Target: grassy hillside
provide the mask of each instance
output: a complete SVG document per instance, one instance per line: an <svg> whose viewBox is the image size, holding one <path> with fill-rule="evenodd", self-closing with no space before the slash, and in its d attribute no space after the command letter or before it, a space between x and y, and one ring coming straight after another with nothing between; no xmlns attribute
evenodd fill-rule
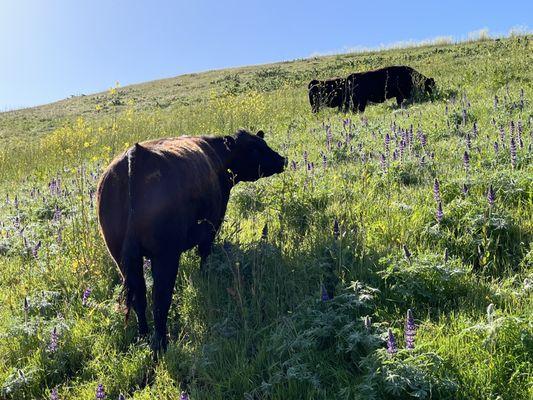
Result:
<svg viewBox="0 0 533 400"><path fill-rule="evenodd" d="M100 383L108 398L176 399L184 389L192 399L528 399L533 397L533 148L533 56L531 37L336 56L189 75L77 97L41 107L0 114L0 399L52 398L56 389L60 399L94 399ZM120 288L118 275L98 233L94 207L94 191L99 174L112 157L138 140L184 134L229 134L240 128L267 131L267 143L290 158L290 167L284 174L249 184L239 184L232 192L228 212L206 272L201 274L195 251L183 255L169 320L171 341L167 354L157 363L153 363L147 343L135 339L135 318L126 326L117 304ZM331 109L312 116L306 94L307 81L393 64L406 64L437 80L438 92L430 99L398 109L393 101L368 107L364 115L340 114ZM405 329L408 309L413 312L415 328ZM145 272L151 292L150 266L147 260ZM323 287L334 297L323 300Z"/></svg>

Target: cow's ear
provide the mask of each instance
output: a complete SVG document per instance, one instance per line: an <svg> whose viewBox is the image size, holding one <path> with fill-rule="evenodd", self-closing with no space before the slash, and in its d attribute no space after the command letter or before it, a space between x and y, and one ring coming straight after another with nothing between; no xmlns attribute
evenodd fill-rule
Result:
<svg viewBox="0 0 533 400"><path fill-rule="evenodd" d="M225 136L224 139L224 143L229 150L232 150L235 146L235 138L232 136Z"/></svg>
<svg viewBox="0 0 533 400"><path fill-rule="evenodd" d="M265 134L264 131L260 130L257 132L257 136L258 136L263 139L264 139Z"/></svg>

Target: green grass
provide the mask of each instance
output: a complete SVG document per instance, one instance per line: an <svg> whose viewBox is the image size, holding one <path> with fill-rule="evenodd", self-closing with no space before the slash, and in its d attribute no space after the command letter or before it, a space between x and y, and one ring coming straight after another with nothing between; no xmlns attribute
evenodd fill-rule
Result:
<svg viewBox="0 0 533 400"><path fill-rule="evenodd" d="M109 398L174 399L185 389L193 399L529 399L533 396L533 165L533 54L530 35L497 40L343 55L189 75L78 97L42 107L0 114L0 399L48 398L55 387L61 399L94 399L97 385L103 384ZM229 134L239 128L267 131L267 141L297 165L280 175L234 188L226 217L206 273L201 273L195 252L184 253L168 322L171 340L167 354L155 364L147 344L135 339L135 318L126 327L117 303L120 279L99 235L92 199L97 177L113 156L138 140L184 134ZM368 107L364 115L340 114L331 109L312 116L306 94L306 81L393 64L407 64L437 80L438 92L430 99L398 110L392 102ZM403 327L407 310L412 309L418 326L414 351L405 350ZM400 350L392 356L386 352L385 337L391 327ZM437 223L434 178L439 179L443 218ZM510 154L511 120L517 149L514 166ZM332 300L321 302L321 285L336 293ZM491 184L497 197L492 208L486 198ZM465 149L470 155L468 170L462 161ZM86 288L92 289L85 305L81 299ZM57 349L51 344L54 327L57 335ZM364 317L371 316L372 326L365 328ZM384 144L386 133L391 137L388 152ZM336 220L339 227L338 238L332 231ZM332 130L328 146L326 129Z"/></svg>

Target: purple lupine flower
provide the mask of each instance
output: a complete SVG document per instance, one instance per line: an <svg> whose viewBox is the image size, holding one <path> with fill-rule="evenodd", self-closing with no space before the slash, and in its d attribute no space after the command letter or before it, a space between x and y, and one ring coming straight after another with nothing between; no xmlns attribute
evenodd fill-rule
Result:
<svg viewBox="0 0 533 400"><path fill-rule="evenodd" d="M427 136L422 132L421 131L420 137L420 141L422 146L425 147L426 147L427 141Z"/></svg>
<svg viewBox="0 0 533 400"><path fill-rule="evenodd" d="M441 222L444 215L443 212L442 208L442 204L440 200L437 205L436 214L436 219L439 224Z"/></svg>
<svg viewBox="0 0 533 400"><path fill-rule="evenodd" d="M510 136L513 137L515 133L515 125L513 120L511 120L509 124L509 126Z"/></svg>
<svg viewBox="0 0 533 400"><path fill-rule="evenodd" d="M333 235L335 240L337 240L338 239L340 235L340 231L339 224L337 219L334 220L333 231Z"/></svg>
<svg viewBox="0 0 533 400"><path fill-rule="evenodd" d="M99 383L96 390L95 398L99 400L101 399L105 399L106 397L105 389L104 388L103 384Z"/></svg>
<svg viewBox="0 0 533 400"><path fill-rule="evenodd" d="M403 159L403 156L406 145L406 141L402 139L399 144L400 158Z"/></svg>
<svg viewBox="0 0 533 400"><path fill-rule="evenodd" d="M471 139L470 134L467 133L465 139L467 148L470 152L471 148Z"/></svg>
<svg viewBox="0 0 533 400"><path fill-rule="evenodd" d="M305 164L309 163L308 162L308 155L307 151L304 151L303 154L303 159Z"/></svg>
<svg viewBox="0 0 533 400"><path fill-rule="evenodd" d="M322 164L324 169L328 168L327 167L327 158L326 154L322 154Z"/></svg>
<svg viewBox="0 0 533 400"><path fill-rule="evenodd" d="M382 153L381 152L380 159L380 165L383 171L386 172L387 168L386 158L384 154Z"/></svg>
<svg viewBox="0 0 533 400"><path fill-rule="evenodd" d="M410 261L411 255L411 254L409 250L405 244L404 243L403 248L404 255L408 261Z"/></svg>
<svg viewBox="0 0 533 400"><path fill-rule="evenodd" d="M425 155L423 155L420 159L420 166L423 167L424 167L426 163L425 159Z"/></svg>
<svg viewBox="0 0 533 400"><path fill-rule="evenodd" d="M398 351L395 338L393 333L391 329L389 327L388 331L387 340L386 345L387 343L387 351L391 356L395 354Z"/></svg>
<svg viewBox="0 0 533 400"><path fill-rule="evenodd" d="M38 252L41 246L41 240L39 240L31 249L31 250L33 257L37 259L38 257Z"/></svg>
<svg viewBox="0 0 533 400"><path fill-rule="evenodd" d="M499 145L497 141L495 141L493 145L495 154L497 155L499 151Z"/></svg>
<svg viewBox="0 0 533 400"><path fill-rule="evenodd" d="M498 107L499 100L497 95L495 95L494 98L494 103L493 101L494 107L495 111Z"/></svg>
<svg viewBox="0 0 533 400"><path fill-rule="evenodd" d="M475 121L473 124L472 133L474 138L476 138L478 135L478 129L477 124Z"/></svg>
<svg viewBox="0 0 533 400"><path fill-rule="evenodd" d="M463 164L466 171L468 173L470 165L470 157L467 151L465 151L463 157Z"/></svg>
<svg viewBox="0 0 533 400"><path fill-rule="evenodd" d="M488 190L487 193L487 199L490 207L493 207L494 204L496 199L496 196L492 185L490 185Z"/></svg>
<svg viewBox="0 0 533 400"><path fill-rule="evenodd" d="M438 178L435 178L433 188L433 192L435 201L438 202L441 200L440 195L440 184Z"/></svg>
<svg viewBox="0 0 533 400"><path fill-rule="evenodd" d="M59 222L62 216L62 213L60 208L56 205L55 208L52 220L55 223Z"/></svg>
<svg viewBox="0 0 533 400"><path fill-rule="evenodd" d="M516 150L516 143L514 137L511 137L510 146L511 165L513 169L516 168L516 159L517 155Z"/></svg>
<svg viewBox="0 0 533 400"><path fill-rule="evenodd" d="M51 333L50 339L50 343L48 344L48 348L49 352L54 353L57 351L58 345L58 336L57 329L58 328L54 327Z"/></svg>
<svg viewBox="0 0 533 400"><path fill-rule="evenodd" d="M92 289L88 287L88 288L85 289L82 296L82 304L83 306L87 306L89 297L92 291Z"/></svg>
<svg viewBox="0 0 533 400"><path fill-rule="evenodd" d="M314 169L314 162L309 162L307 165L307 170L309 171L313 171Z"/></svg>
<svg viewBox="0 0 533 400"><path fill-rule="evenodd" d="M179 400L189 400L189 398L188 394L184 391L182 391L180 395L180 396Z"/></svg>
<svg viewBox="0 0 533 400"><path fill-rule="evenodd" d="M370 330L372 324L371 317L367 315L367 316L364 317L364 325L365 329Z"/></svg>
<svg viewBox="0 0 533 400"><path fill-rule="evenodd" d="M405 326L405 334L406 348L410 350L414 349L415 338L416 334L416 326L414 321L413 314L411 309L408 309L406 317Z"/></svg>
<svg viewBox="0 0 533 400"><path fill-rule="evenodd" d="M384 149L387 155L390 151L390 141L391 139L389 134L387 133L386 133L384 141Z"/></svg>
<svg viewBox="0 0 533 400"><path fill-rule="evenodd" d="M326 301L330 300L330 297L324 285L322 285L321 288L321 300L322 302L326 302Z"/></svg>
<svg viewBox="0 0 533 400"><path fill-rule="evenodd" d="M294 160L292 160L291 163L291 169L294 171L298 170L297 169L297 162Z"/></svg>
<svg viewBox="0 0 533 400"><path fill-rule="evenodd" d="M464 183L462 187L462 192L465 197L468 193L469 189L466 183Z"/></svg>
<svg viewBox="0 0 533 400"><path fill-rule="evenodd" d="M522 122L519 120L517 124L517 140L519 144L520 148L523 148L524 146L522 138L523 130Z"/></svg>
<svg viewBox="0 0 533 400"><path fill-rule="evenodd" d="M57 388L54 387L51 392L50 395L50 400L57 400L59 399L58 395L58 391Z"/></svg>
<svg viewBox="0 0 533 400"><path fill-rule="evenodd" d="M466 125L467 113L466 109L464 107L462 110L462 124L465 125Z"/></svg>
<svg viewBox="0 0 533 400"><path fill-rule="evenodd" d="M398 149L395 149L392 154L392 158L394 162L395 161L398 159Z"/></svg>

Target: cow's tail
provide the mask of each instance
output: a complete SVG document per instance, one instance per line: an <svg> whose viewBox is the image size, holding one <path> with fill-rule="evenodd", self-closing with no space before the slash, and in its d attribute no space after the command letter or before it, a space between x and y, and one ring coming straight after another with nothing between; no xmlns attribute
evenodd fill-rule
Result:
<svg viewBox="0 0 533 400"><path fill-rule="evenodd" d="M127 321L131 307L135 304L137 296L140 294L141 288L144 284L142 257L135 226L135 181L139 179L136 176L136 166L139 161L139 158L144 150L137 142L127 153L128 167L128 190L126 203L128 214L126 229L121 255L121 269L123 276L123 297L125 301L126 317Z"/></svg>

